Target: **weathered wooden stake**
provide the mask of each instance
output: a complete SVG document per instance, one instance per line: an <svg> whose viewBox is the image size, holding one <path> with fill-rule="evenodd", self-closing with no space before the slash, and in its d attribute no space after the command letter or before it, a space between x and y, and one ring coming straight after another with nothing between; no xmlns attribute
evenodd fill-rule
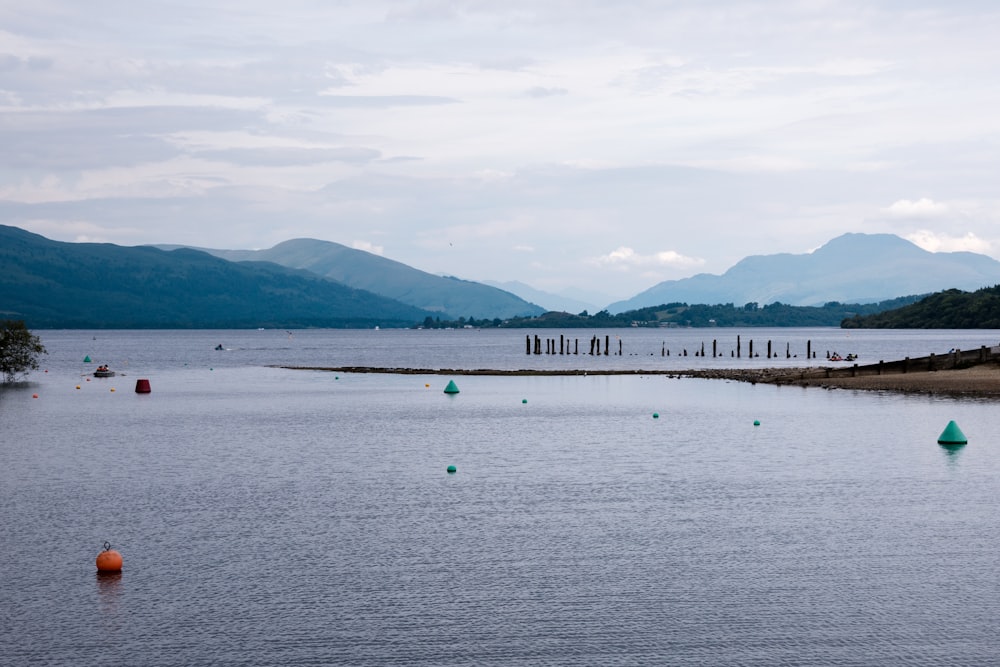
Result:
<svg viewBox="0 0 1000 667"><path fill-rule="evenodd" d="M740 359L741 353L741 340L739 334L737 337L736 357Z"/></svg>
<svg viewBox="0 0 1000 667"><path fill-rule="evenodd" d="M605 356L608 356L610 347L609 335L605 335Z"/></svg>
<svg viewBox="0 0 1000 667"><path fill-rule="evenodd" d="M713 358L716 358L717 354L717 340L713 339L712 347L713 351Z"/></svg>
<svg viewBox="0 0 1000 667"><path fill-rule="evenodd" d="M531 355L532 350L531 349L531 342L530 335L526 335L526 353L527 355Z"/></svg>

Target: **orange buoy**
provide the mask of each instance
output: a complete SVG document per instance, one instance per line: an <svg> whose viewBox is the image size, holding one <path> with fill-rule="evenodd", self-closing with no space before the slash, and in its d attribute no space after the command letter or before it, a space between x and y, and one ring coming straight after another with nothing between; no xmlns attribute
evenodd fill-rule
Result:
<svg viewBox="0 0 1000 667"><path fill-rule="evenodd" d="M111 549L110 543L104 542L104 551L99 553L96 559L96 564L98 572L104 572L108 573L119 572L122 570L123 562L122 556L118 551Z"/></svg>
<svg viewBox="0 0 1000 667"><path fill-rule="evenodd" d="M36 393L32 395L32 398L36 399L40 396Z"/></svg>

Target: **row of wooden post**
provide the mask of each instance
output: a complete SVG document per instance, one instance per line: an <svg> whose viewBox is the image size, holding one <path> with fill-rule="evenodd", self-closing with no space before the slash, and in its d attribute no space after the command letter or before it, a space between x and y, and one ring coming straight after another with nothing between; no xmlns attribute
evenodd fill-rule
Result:
<svg viewBox="0 0 1000 667"><path fill-rule="evenodd" d="M579 339L574 339L573 352L570 351L569 340L564 335L560 335L558 342L558 354L579 354ZM526 351L528 355L534 354L538 355L542 354L541 347L542 340L537 334L532 342L531 335L526 335ZM599 336L593 336L590 340L590 355L601 355L601 341ZM545 339L546 347L545 354L556 354L556 339ZM610 355L610 336L604 336L604 356ZM617 355L622 355L622 340L618 338L619 347Z"/></svg>
<svg viewBox="0 0 1000 667"><path fill-rule="evenodd" d="M560 334L558 341L558 353L555 338L545 338L545 354L579 354L579 339L573 339L573 347L571 352L568 338ZM531 335L526 335L526 355L542 355L542 339L536 334L533 341ZM601 341L600 336L591 336L589 355L602 355ZM735 352L731 350L731 355L741 359L742 353L742 343L741 338L738 334ZM806 347L806 359L814 359L816 354L812 349L811 340L807 340ZM772 341L768 340L766 358L778 358L778 353L772 350ZM603 353L606 356L610 354L610 335L605 335ZM713 339L712 344L712 358L719 356L717 340ZM706 356L704 341L699 350L695 351L694 356ZM749 357L754 358L754 347L753 340L749 340ZM661 356L670 356L670 351L666 349L664 341L661 351ZM790 343L786 343L785 358L791 358ZM618 337L618 356L622 355L622 340ZM688 356L687 349L683 349L682 356Z"/></svg>

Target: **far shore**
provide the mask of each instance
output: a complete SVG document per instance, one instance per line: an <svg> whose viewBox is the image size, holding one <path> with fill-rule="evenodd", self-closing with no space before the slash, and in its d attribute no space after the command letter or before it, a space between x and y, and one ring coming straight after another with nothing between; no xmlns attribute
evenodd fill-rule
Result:
<svg viewBox="0 0 1000 667"><path fill-rule="evenodd" d="M757 368L665 370L537 370L384 368L376 367L284 367L299 370L315 370L348 373L370 373L428 375L533 376L656 375L727 380L751 383L891 392L962 397L1000 398L1000 362L992 360L959 368L932 371L926 370L877 375L837 376L825 377L825 368Z"/></svg>

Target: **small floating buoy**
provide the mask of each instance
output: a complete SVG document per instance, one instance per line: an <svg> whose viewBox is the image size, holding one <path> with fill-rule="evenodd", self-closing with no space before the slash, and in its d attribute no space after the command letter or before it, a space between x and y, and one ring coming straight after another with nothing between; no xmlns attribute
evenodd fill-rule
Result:
<svg viewBox="0 0 1000 667"><path fill-rule="evenodd" d="M339 376L335 376L335 380L339 380Z"/></svg>
<svg viewBox="0 0 1000 667"><path fill-rule="evenodd" d="M448 384L444 390L444 393L449 394L458 394L459 390L457 386L452 379Z"/></svg>
<svg viewBox="0 0 1000 667"><path fill-rule="evenodd" d="M938 439L938 444L945 445L965 445L969 441L953 419L947 425L941 434Z"/></svg>
<svg viewBox="0 0 1000 667"><path fill-rule="evenodd" d="M425 383L425 388L429 388L430 386L430 384L429 383Z"/></svg>
<svg viewBox="0 0 1000 667"><path fill-rule="evenodd" d="M658 419L659 418L659 414L657 412L655 412L651 414L654 419Z"/></svg>
<svg viewBox="0 0 1000 667"><path fill-rule="evenodd" d="M99 553L96 559L96 564L98 572L107 573L113 573L122 571L123 559L121 555L118 551L111 549L110 542L105 542L103 551Z"/></svg>
<svg viewBox="0 0 1000 667"><path fill-rule="evenodd" d="M39 398L39 395L36 393L32 395L32 398L36 399Z"/></svg>
<svg viewBox="0 0 1000 667"><path fill-rule="evenodd" d="M78 391L81 388L80 385L76 385L75 389L76 388Z"/></svg>
<svg viewBox="0 0 1000 667"><path fill-rule="evenodd" d="M148 379L137 379L135 389L135 393L151 393L150 383Z"/></svg>
<svg viewBox="0 0 1000 667"><path fill-rule="evenodd" d="M114 387L112 387L111 389L110 387L110 392L112 392L112 393L116 391Z"/></svg>
<svg viewBox="0 0 1000 667"><path fill-rule="evenodd" d="M759 426L761 422L760 421L755 419L753 423L754 426Z"/></svg>
<svg viewBox="0 0 1000 667"><path fill-rule="evenodd" d="M447 472L450 474L456 473L457 469L455 465L449 465L447 468Z"/></svg>
<svg viewBox="0 0 1000 667"><path fill-rule="evenodd" d="M83 360L84 363L91 363L91 359L89 355L87 355Z"/></svg>

